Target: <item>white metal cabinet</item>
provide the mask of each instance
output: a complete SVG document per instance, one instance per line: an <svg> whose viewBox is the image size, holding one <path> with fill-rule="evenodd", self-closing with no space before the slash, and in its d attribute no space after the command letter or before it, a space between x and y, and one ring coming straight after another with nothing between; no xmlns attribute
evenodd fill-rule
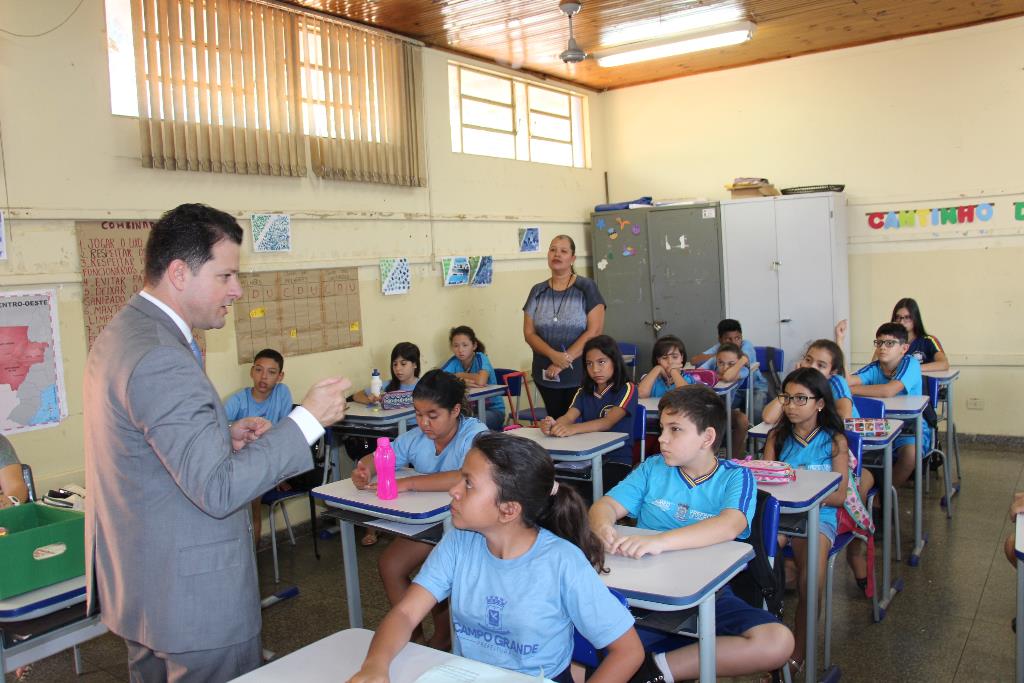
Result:
<svg viewBox="0 0 1024 683"><path fill-rule="evenodd" d="M745 338L757 345L778 347L784 349L786 369L790 369L810 341L819 338L832 338L835 322L849 316L849 304L845 196L839 193L810 194L733 200L721 202L726 308L727 316L739 320L743 326Z"/></svg>

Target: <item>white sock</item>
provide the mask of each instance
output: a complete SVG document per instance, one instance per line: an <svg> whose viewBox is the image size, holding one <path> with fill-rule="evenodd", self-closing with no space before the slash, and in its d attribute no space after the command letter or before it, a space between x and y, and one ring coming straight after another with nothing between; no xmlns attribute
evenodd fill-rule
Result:
<svg viewBox="0 0 1024 683"><path fill-rule="evenodd" d="M666 683L675 683L675 680L669 667L665 653L657 653L653 655L653 660L664 676Z"/></svg>

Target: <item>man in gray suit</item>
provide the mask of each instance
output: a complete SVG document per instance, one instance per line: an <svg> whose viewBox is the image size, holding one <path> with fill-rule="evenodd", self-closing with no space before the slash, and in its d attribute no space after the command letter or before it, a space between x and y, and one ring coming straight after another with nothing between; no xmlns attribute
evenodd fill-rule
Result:
<svg viewBox="0 0 1024 683"><path fill-rule="evenodd" d="M104 624L127 641L131 681L227 681L260 665L260 606L248 502L283 480L313 467L309 446L323 434L324 427L343 418L348 379L332 378L317 383L290 416L274 426L260 418L246 418L229 426L217 392L207 378L191 329L222 328L230 305L243 294L237 277L242 229L229 214L194 203L169 210L151 230L145 253L145 285L102 331L89 354L84 381L85 460L88 497L86 521L87 575L90 610L99 602Z"/></svg>

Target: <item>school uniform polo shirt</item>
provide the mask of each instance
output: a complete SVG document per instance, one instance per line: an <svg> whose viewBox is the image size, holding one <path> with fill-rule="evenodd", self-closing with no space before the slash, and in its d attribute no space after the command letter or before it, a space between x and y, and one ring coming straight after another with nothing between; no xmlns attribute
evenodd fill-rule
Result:
<svg viewBox="0 0 1024 683"><path fill-rule="evenodd" d="M714 470L698 479L689 478L681 468L667 465L661 455L650 457L607 494L627 509L629 516L636 518L638 527L661 532L684 527L719 515L725 509L735 509L741 511L747 519L747 526L737 539L748 538L756 506L756 483L750 470L727 460L715 459L716 465Z"/></svg>
<svg viewBox="0 0 1024 683"><path fill-rule="evenodd" d="M898 363L892 375L887 376L878 361L874 361L855 373L864 385L873 385L886 384L890 381L897 380L903 384L903 390L897 395L908 395L912 396L923 395L923 382L920 364L917 359L906 353ZM930 448L931 440L931 430L927 421L922 420L922 453L927 453ZM894 448L899 448L905 445L913 443L914 439L912 433L908 435L905 431L913 429L913 422L908 422L903 436L898 437L894 443Z"/></svg>
<svg viewBox="0 0 1024 683"><path fill-rule="evenodd" d="M749 365L757 361L756 351L752 343L744 339L741 348L741 352L748 357L748 365L741 370L740 377L743 378L747 377ZM721 344L716 344L704 351L704 354L708 354L712 356L698 367L705 369L717 370L717 361L716 354ZM754 391L767 391L767 381L758 368L754 373Z"/></svg>
<svg viewBox="0 0 1024 683"><path fill-rule="evenodd" d="M852 412L851 417L855 418L859 418L859 413L854 402L851 390L845 377L838 375L832 375L829 379L829 384L833 395L833 399L837 401L842 398L850 399L852 406Z"/></svg>
<svg viewBox="0 0 1024 683"><path fill-rule="evenodd" d="M650 397L660 397L677 387L674 383L670 384L667 382L663 376L659 376L655 381L651 388ZM681 373L686 384L695 384L697 380L685 373Z"/></svg>
<svg viewBox="0 0 1024 683"><path fill-rule="evenodd" d="M625 416L606 431L631 434L633 418L637 411L638 397L636 386L633 382L625 382L620 388L616 389L609 385L603 393L589 392L581 387L574 396L571 406L581 413L580 422L586 422L605 417L610 409L617 407L625 410ZM632 464L632 440L612 453L605 457L620 462Z"/></svg>
<svg viewBox="0 0 1024 683"><path fill-rule="evenodd" d="M417 427L400 436L392 443L396 458L396 470L410 465L418 474L430 474L449 471L459 470L477 434L488 431L486 425L474 417L459 417L459 424L456 433L441 453L437 453L434 442Z"/></svg>
<svg viewBox="0 0 1024 683"><path fill-rule="evenodd" d="M922 364L933 362L937 352L944 351L938 339L929 335L915 338L909 345L907 355L914 357Z"/></svg>

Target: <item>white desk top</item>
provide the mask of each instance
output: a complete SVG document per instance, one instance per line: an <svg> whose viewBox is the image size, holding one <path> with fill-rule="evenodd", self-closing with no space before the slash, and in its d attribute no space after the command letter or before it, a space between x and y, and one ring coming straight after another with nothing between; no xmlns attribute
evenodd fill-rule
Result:
<svg viewBox="0 0 1024 683"><path fill-rule="evenodd" d="M891 413L897 416L909 416L914 417L923 412L929 401L929 397L921 395L917 396L901 395L881 399L885 407L887 417Z"/></svg>
<svg viewBox="0 0 1024 683"><path fill-rule="evenodd" d="M380 423L397 424L405 418L411 418L415 412L412 406L401 408L385 410L375 405L370 405L353 402L347 403L345 419L336 426L343 426L345 422L362 423Z"/></svg>
<svg viewBox="0 0 1024 683"><path fill-rule="evenodd" d="M615 432L594 432L562 437L545 436L539 428L522 428L507 432L511 435L529 439L543 446L553 457L564 458L568 456L591 457L597 453L610 451L624 444L629 438L630 434Z"/></svg>
<svg viewBox="0 0 1024 683"><path fill-rule="evenodd" d="M8 598L0 600L0 621L18 621L43 616L64 607L83 602L86 598L85 583L85 576L82 575L42 588Z"/></svg>
<svg viewBox="0 0 1024 683"><path fill-rule="evenodd" d="M489 397L504 394L506 388L504 384L497 384L495 385L488 385L481 387L477 387L467 388L467 395L470 400L474 400L483 397Z"/></svg>
<svg viewBox="0 0 1024 683"><path fill-rule="evenodd" d="M942 371L926 371L922 373L923 376L935 378L943 385L948 384L957 379L960 373L959 369L950 367L949 369Z"/></svg>
<svg viewBox="0 0 1024 683"><path fill-rule="evenodd" d="M841 477L840 473L828 471L796 470L797 480L783 484L758 484L758 489L769 493L779 501L781 507L784 512L802 512L818 504L822 498L826 497L838 488Z"/></svg>
<svg viewBox="0 0 1024 683"><path fill-rule="evenodd" d="M341 683L356 673L361 667L374 632L364 629L348 629L333 634L265 665L235 680L241 683L279 683L283 681L300 681L304 683ZM389 673L392 683L411 683L432 668L450 661L465 662L469 660L413 643L408 643L392 662ZM487 683L538 683L537 677L504 670L472 661L473 669L485 668L493 677L486 677ZM454 674L434 680L468 681L477 679L468 677L462 678Z"/></svg>
<svg viewBox="0 0 1024 683"><path fill-rule="evenodd" d="M333 482L314 488L311 494L316 498L323 500L328 506L400 522L427 524L448 519L451 498L447 492L402 492L393 500L382 500L377 497L375 487L367 490L357 489L350 478Z"/></svg>
<svg viewBox="0 0 1024 683"><path fill-rule="evenodd" d="M622 593L631 600L644 602L645 607L652 608L651 602L673 610L684 609L698 604L741 570L754 555L752 546L744 542L731 541L702 548L666 552L659 555L635 559L607 554L604 562L610 571L599 576L606 585ZM617 532L625 535L658 533L650 530L616 525Z"/></svg>
<svg viewBox="0 0 1024 683"><path fill-rule="evenodd" d="M649 414L658 415L658 405L660 401L660 397L649 397L638 399L639 404L644 406L647 410ZM729 383L719 381L714 387L715 392L721 395L726 394L736 389L740 385L741 381L737 381Z"/></svg>
<svg viewBox="0 0 1024 683"><path fill-rule="evenodd" d="M771 423L763 421L749 429L748 434L750 437L757 438L766 438L768 434L775 425Z"/></svg>

